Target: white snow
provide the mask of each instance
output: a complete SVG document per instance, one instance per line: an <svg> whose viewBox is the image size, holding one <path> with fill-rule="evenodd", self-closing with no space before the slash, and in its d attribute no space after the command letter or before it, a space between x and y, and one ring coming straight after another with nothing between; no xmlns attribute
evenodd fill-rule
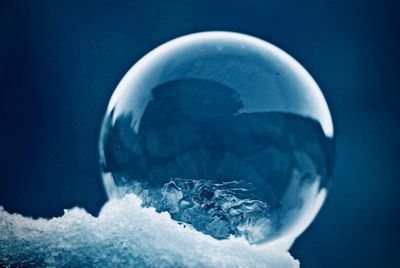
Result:
<svg viewBox="0 0 400 268"><path fill-rule="evenodd" d="M251 267L290 268L299 267L299 262L292 257L288 252L261 246L249 245L244 239L232 238L225 240L217 240L194 230L171 219L169 213L157 213L154 209L141 207L141 200L133 195L128 195L124 198L111 200L104 205L98 217L94 217L81 208L67 209L62 217L47 219L34 219L16 214L10 214L0 207L0 266L23 266L56 267L67 266L104 267Z"/></svg>

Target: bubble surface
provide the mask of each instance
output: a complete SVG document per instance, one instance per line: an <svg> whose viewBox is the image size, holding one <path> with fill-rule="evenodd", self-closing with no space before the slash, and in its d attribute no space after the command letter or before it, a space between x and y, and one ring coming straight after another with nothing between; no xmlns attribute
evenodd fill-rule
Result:
<svg viewBox="0 0 400 268"><path fill-rule="evenodd" d="M105 187L110 197L120 197L128 193L134 193L144 201L142 205L169 212L174 220L190 225L197 230L218 239L226 239L231 236L242 237L252 244L277 243L282 240L288 241L287 246L309 225L318 212L326 196L332 164L333 126L328 106L317 84L302 66L280 49L262 40L246 35L227 32L206 32L186 36L173 40L153 50L134 65L121 81L111 99L103 123L100 140L100 159Z"/></svg>

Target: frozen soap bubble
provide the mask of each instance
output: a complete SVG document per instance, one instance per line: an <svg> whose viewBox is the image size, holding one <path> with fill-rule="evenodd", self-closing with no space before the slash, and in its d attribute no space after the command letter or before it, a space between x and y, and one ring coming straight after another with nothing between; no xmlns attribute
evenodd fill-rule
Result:
<svg viewBox="0 0 400 268"><path fill-rule="evenodd" d="M311 222L318 212L326 196L332 164L333 126L328 106L317 84L302 66L282 50L262 40L242 34L227 32L205 32L185 36L166 43L150 52L132 67L119 84L110 101L101 131L100 146L101 165L105 187L109 197L119 197L132 192L142 199L144 206L155 207L157 211L168 211L173 219L221 240L231 236L243 237L253 244L284 244L287 249L294 240Z"/></svg>

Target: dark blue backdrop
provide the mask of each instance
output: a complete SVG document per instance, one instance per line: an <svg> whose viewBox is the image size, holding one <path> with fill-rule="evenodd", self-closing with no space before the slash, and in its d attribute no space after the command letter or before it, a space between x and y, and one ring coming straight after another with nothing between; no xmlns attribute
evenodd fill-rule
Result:
<svg viewBox="0 0 400 268"><path fill-rule="evenodd" d="M326 204L312 226L298 240L292 250L293 255L300 259L303 267L400 267L399 253L399 173L399 96L398 85L399 61L399 3L387 1L342 0L338 1L259 1L255 0L197 1L192 0L170 1L108 1L92 3L81 1L9 1L0 2L0 169L0 203L6 210L36 217L49 217L63 214L63 209L79 205L95 215L106 199L98 171L98 134L107 103L116 85L128 69L149 50L172 38L189 33L207 30L226 30L242 32L262 38L286 50L306 67L320 85L331 109L335 125L337 144L332 188Z"/></svg>

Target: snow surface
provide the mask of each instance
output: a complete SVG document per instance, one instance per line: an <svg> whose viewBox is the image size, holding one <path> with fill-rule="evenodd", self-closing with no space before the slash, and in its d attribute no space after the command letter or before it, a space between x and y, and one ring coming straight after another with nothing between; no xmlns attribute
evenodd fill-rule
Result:
<svg viewBox="0 0 400 268"><path fill-rule="evenodd" d="M120 199L111 200L104 205L98 217L94 217L81 208L67 209L62 217L47 219L34 219L16 214L10 214L0 207L0 266L15 266L56 267L68 266L103 267L251 267L290 268L299 267L299 262L292 257L288 252L248 244L244 239L232 238L225 240L217 240L194 230L189 226L178 223L170 218L168 213L158 213L152 208L143 208L139 198L132 194Z"/></svg>

